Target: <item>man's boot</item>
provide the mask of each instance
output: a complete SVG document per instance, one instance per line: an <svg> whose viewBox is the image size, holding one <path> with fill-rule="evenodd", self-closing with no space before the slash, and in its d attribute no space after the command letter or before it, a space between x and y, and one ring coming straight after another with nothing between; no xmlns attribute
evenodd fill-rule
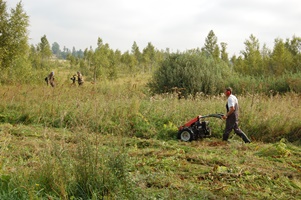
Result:
<svg viewBox="0 0 301 200"><path fill-rule="evenodd" d="M245 143L251 143L250 139L243 133L242 133L241 137Z"/></svg>

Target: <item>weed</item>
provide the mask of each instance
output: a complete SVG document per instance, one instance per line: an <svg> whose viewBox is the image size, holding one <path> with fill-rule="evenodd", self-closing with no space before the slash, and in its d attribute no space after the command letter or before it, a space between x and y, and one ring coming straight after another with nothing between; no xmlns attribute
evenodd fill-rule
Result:
<svg viewBox="0 0 301 200"><path fill-rule="evenodd" d="M83 88L58 87L54 89L40 86L1 86L0 119L0 199L7 199L211 199L297 199L301 197L300 182L300 148L297 144L300 137L300 106L299 95L294 93L267 96L258 94L247 94L239 96L240 110L240 126L252 139L253 143L245 145L234 134L229 145L220 141L224 126L224 120L209 119L212 130L213 137L187 143L176 140L177 128L188 120L198 115L224 112L225 99L222 95L208 96L200 94L182 100L173 94L150 96L144 86L131 87L135 80L117 81L91 85L86 84Z"/></svg>

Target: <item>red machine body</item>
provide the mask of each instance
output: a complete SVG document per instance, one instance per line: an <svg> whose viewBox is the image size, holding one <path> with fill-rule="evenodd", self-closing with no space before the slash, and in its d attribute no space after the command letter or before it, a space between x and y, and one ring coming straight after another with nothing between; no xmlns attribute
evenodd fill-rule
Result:
<svg viewBox="0 0 301 200"><path fill-rule="evenodd" d="M181 125L178 129L179 131L186 127L191 127L192 125L193 124L198 121L199 121L199 116L198 116L194 118L189 121L182 126Z"/></svg>

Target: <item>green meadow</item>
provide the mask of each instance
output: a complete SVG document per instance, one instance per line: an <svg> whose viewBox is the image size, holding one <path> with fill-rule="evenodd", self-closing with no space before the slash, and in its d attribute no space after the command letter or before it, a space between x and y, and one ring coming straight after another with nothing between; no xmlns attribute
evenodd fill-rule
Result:
<svg viewBox="0 0 301 200"><path fill-rule="evenodd" d="M150 95L146 84L151 76L145 75L138 75L132 77L120 78L115 81L102 81L95 83L85 82L83 87L74 86L68 81L60 81L55 88L47 87L42 80L40 85L17 85L0 87L0 122L0 199L7 199L301 199L301 163L300 132L301 122L299 118L301 114L300 95L293 93L271 96L255 94L238 95L241 109L240 116L240 126L252 140L252 144L245 144L233 132L229 143L221 142L225 121L214 118L208 118L212 129L212 137L192 142L183 142L176 139L177 127L198 115L225 112L226 99L223 95L209 96L201 94L179 100L177 94L169 93L158 95Z"/></svg>
<svg viewBox="0 0 301 200"><path fill-rule="evenodd" d="M203 200L236 200L273 199L278 200L301 199L301 100L301 38L295 35L291 38L276 38L272 49L260 45L259 40L252 34L244 42L245 48L237 55L229 55L227 51L227 43L219 41L213 30L210 30L201 47L201 37L195 48L185 51L159 50L149 41L145 47L141 47L134 41L130 50L123 52L117 49L112 49L101 37L95 38L96 46L80 50L63 48L55 41L49 43L45 33L38 44L30 44L29 31L32 14L24 10L22 0L13 8L8 8L5 1L0 0L0 175L0 200L7 200L99 200ZM232 132L230 143L222 142L222 136L226 121L216 118L207 118L212 131L211 137L189 142L184 142L177 139L178 127L199 115L225 113L226 98L222 93L227 86L232 87L239 100L240 110L240 127L253 142L246 144ZM86 83L80 87L76 84L71 84L70 78L80 70ZM53 70L56 87L47 86L44 79Z"/></svg>

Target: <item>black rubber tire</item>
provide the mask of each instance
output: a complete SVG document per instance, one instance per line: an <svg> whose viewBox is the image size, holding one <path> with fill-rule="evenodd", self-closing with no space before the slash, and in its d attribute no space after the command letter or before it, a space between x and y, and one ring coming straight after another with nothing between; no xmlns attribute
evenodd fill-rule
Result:
<svg viewBox="0 0 301 200"><path fill-rule="evenodd" d="M188 128L185 128L181 130L178 132L178 139L182 139L181 140L186 142L191 141L194 139L194 135L192 130Z"/></svg>

